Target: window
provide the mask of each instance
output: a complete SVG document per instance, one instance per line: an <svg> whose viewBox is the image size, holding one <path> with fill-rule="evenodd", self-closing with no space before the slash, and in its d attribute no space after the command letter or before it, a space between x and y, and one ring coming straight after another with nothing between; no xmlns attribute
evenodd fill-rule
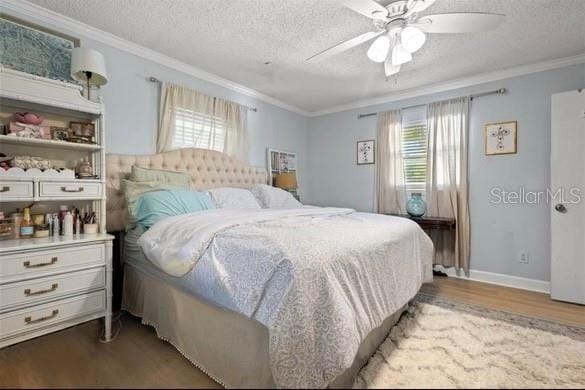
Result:
<svg viewBox="0 0 585 390"><path fill-rule="evenodd" d="M424 191L426 181L427 147L427 136L426 121L419 120L413 121L403 121L402 128L402 148L404 171L405 183L407 191Z"/></svg>
<svg viewBox="0 0 585 390"><path fill-rule="evenodd" d="M174 148L185 148L192 147L197 148L210 149L223 152L224 148L226 133L226 121L222 118L196 112L182 108L176 108L174 112L174 130L172 142Z"/></svg>

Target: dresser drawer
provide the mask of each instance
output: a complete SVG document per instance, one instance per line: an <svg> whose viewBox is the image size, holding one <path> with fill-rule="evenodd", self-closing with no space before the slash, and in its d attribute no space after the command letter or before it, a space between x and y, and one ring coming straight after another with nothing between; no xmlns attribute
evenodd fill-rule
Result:
<svg viewBox="0 0 585 390"><path fill-rule="evenodd" d="M0 181L0 201L14 201L17 197L20 201L22 197L23 198L33 199L33 181Z"/></svg>
<svg viewBox="0 0 585 390"><path fill-rule="evenodd" d="M41 181L39 184L38 199L59 199L61 198L66 199L72 198L79 199L98 199L102 197L102 183L98 182L51 182Z"/></svg>
<svg viewBox="0 0 585 390"><path fill-rule="evenodd" d="M29 308L0 314L0 339L31 331L54 324L99 312L104 311L106 306L105 291L98 291L36 306Z"/></svg>
<svg viewBox="0 0 585 390"><path fill-rule="evenodd" d="M105 266L92 269L35 279L23 282L19 282L0 285L0 312L5 309L19 305L25 305L32 304L49 299L97 289L105 287Z"/></svg>
<svg viewBox="0 0 585 390"><path fill-rule="evenodd" d="M58 249L38 251L34 251L9 255L4 255L0 257L0 283L22 280L72 270L72 268L96 264L105 264L105 247L102 243L97 245L92 245L73 247L67 247Z"/></svg>

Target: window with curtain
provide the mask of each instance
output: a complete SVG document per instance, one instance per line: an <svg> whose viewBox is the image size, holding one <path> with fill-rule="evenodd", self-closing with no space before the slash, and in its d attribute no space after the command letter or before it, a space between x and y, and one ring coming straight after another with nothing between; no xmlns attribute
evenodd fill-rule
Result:
<svg viewBox="0 0 585 390"><path fill-rule="evenodd" d="M247 108L236 103L203 94L191 89L169 83L163 83L161 87L160 110L159 116L160 120L157 144L157 152L161 153L166 151L183 148L199 148L219 151L238 158L247 163L249 149L247 123Z"/></svg>
<svg viewBox="0 0 585 390"><path fill-rule="evenodd" d="M189 147L208 149L219 151L224 151L226 132L226 121L219 117L205 114L182 108L176 108L174 114L174 130L172 142L172 148L175 149Z"/></svg>

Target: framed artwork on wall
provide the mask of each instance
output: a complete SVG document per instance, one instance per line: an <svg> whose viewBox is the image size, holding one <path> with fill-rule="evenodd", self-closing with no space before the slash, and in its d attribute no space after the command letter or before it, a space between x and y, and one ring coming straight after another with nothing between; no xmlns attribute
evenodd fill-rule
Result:
<svg viewBox="0 0 585 390"><path fill-rule="evenodd" d="M72 49L79 46L79 40L57 32L14 18L3 15L0 18L0 40L1 64L7 68L34 75L62 81L73 82L70 73Z"/></svg>
<svg viewBox="0 0 585 390"><path fill-rule="evenodd" d="M375 140L365 140L363 141L358 141L356 146L357 150L357 165L366 165L375 163Z"/></svg>
<svg viewBox="0 0 585 390"><path fill-rule="evenodd" d="M517 153L517 121L510 121L508 122L503 122L487 124L485 126L485 154L489 155L512 154Z"/></svg>

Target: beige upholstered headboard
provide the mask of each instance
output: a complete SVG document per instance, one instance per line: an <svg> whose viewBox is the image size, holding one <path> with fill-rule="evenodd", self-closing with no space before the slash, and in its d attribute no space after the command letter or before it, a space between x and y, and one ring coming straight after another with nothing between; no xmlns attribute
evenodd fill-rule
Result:
<svg viewBox="0 0 585 390"><path fill-rule="evenodd" d="M124 155L108 154L106 158L107 231L111 232L123 230L125 226L127 213L124 193L121 187L122 180L127 178L133 165L146 168L169 170L189 173L191 180L191 189L202 190L217 187L235 187L248 188L260 183L267 183L268 177L266 169L259 167L251 167L238 160L223 153L204 149L188 148L151 155Z"/></svg>

